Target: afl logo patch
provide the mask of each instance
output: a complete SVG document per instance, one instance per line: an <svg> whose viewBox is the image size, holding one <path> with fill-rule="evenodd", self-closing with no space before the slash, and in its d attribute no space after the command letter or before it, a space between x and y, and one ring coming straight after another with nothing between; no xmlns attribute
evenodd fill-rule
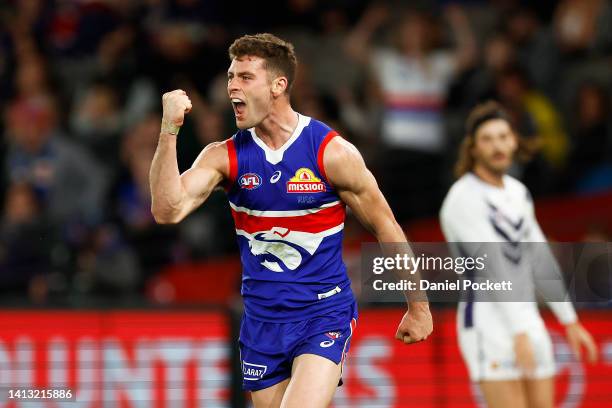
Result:
<svg viewBox="0 0 612 408"><path fill-rule="evenodd" d="M325 184L318 178L314 175L313 171L307 168L301 168L296 171L295 176L290 179L287 183L287 193L316 193L325 192L326 190Z"/></svg>
<svg viewBox="0 0 612 408"><path fill-rule="evenodd" d="M242 189L252 190L258 188L262 183L262 179L258 174L254 173L247 173L243 175L242 175L239 180L239 184Z"/></svg>

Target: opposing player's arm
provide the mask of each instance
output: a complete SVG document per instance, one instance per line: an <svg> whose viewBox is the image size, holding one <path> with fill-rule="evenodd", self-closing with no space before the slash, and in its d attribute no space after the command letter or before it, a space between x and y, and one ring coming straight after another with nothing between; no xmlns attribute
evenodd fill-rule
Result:
<svg viewBox="0 0 612 408"><path fill-rule="evenodd" d="M555 315L559 322L565 325L571 324L577 322L577 316L574 308L571 302L562 274L561 270L555 257L547 243L547 240L535 216L533 205L531 203L529 207L528 221L530 221L529 235L529 240L532 244L532 253L534 258L532 262L534 281L537 290L544 299ZM566 299L566 301L559 301L562 299Z"/></svg>
<svg viewBox="0 0 612 408"><path fill-rule="evenodd" d="M590 333L584 328L579 320L571 301L560 302L547 300L548 305L555 315L557 320L565 326L566 334L570 347L578 359L582 360L582 347L586 350L587 361L593 363L597 361L598 357L598 350L594 340ZM556 283L562 286L563 294L563 298L567 292L557 262L548 246L542 243L540 247L536 245L536 253L543 255L546 262L552 263L554 269L557 274L556 279L548 279L544 281L549 285ZM531 223L531 231L530 242L537 242L546 243L547 239L542 231L535 215L535 210L532 202L530 199L529 212L529 216ZM543 283L536 279L536 286ZM548 270L548 264L543 267Z"/></svg>
<svg viewBox="0 0 612 408"><path fill-rule="evenodd" d="M191 102L184 91L176 90L165 94L162 99L164 111L158 145L151 166L149 176L152 200L151 209L153 216L158 223L165 224L177 223L183 219L206 200L215 187L225 178L229 176L229 160L226 142L219 142L208 145L200 154L190 169L181 175L178 168L176 147L178 132L184 120L184 115L191 111Z"/></svg>

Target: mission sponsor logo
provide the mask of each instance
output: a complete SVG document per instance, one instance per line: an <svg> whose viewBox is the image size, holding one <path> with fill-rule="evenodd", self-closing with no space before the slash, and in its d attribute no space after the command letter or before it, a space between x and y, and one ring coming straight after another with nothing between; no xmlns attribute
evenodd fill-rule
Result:
<svg viewBox="0 0 612 408"><path fill-rule="evenodd" d="M316 177L312 170L305 168L301 168L296 171L295 176L290 179L287 183L287 193L316 193L325 192L326 190L325 184L320 179Z"/></svg>
<svg viewBox="0 0 612 408"><path fill-rule="evenodd" d="M239 184L242 189L252 190L258 188L262 183L262 179L258 174L254 173L247 173L243 175L242 175L239 180Z"/></svg>

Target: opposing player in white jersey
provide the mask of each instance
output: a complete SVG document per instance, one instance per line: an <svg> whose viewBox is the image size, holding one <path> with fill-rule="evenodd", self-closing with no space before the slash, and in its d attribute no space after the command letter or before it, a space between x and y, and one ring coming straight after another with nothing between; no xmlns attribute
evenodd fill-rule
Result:
<svg viewBox="0 0 612 408"><path fill-rule="evenodd" d="M516 259L505 259L501 256L501 263L495 263L509 273L523 273L527 278L521 300L531 296L533 301L493 302L473 302L468 299L459 303L457 324L460 349L472 381L478 382L488 407L552 407L554 399L554 381L555 367L551 341L537 308L533 273L525 274L536 263L529 251ZM469 115L466 125L466 136L461 149L456 169L458 179L448 192L440 212L441 224L446 240L457 249L475 248L474 243L495 242L498 248L529 242L547 242L534 215L534 209L528 190L521 182L506 174L512 164L519 145L517 136L506 113L497 102L488 102L476 107ZM590 362L597 358L596 347L590 335L579 322L571 302L547 302L558 319L565 327L567 340L576 355L581 358L581 347L585 347Z"/></svg>

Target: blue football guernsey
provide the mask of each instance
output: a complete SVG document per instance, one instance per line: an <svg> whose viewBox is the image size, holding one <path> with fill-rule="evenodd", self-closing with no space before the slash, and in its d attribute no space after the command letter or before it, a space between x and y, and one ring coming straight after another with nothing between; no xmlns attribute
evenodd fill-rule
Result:
<svg viewBox="0 0 612 408"><path fill-rule="evenodd" d="M342 257L342 246L345 206L332 186L327 181L323 164L323 152L327 143L338 134L325 124L300 114L298 125L290 138L280 149L272 150L256 134L255 129L241 130L228 141L230 174L227 192L234 221L243 268L242 291L246 317L271 322L291 322L305 319L353 304L354 299Z"/></svg>

